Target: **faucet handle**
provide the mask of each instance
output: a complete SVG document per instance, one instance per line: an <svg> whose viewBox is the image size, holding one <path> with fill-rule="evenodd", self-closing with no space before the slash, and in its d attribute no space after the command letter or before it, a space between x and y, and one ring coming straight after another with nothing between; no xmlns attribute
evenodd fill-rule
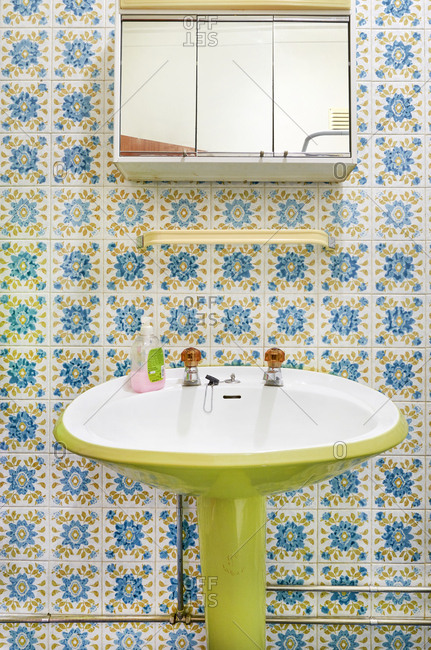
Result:
<svg viewBox="0 0 431 650"><path fill-rule="evenodd" d="M268 362L268 366L272 368L277 368L281 366L285 359L285 353L281 349L277 348L270 348L265 352L264 361Z"/></svg>
<svg viewBox="0 0 431 650"><path fill-rule="evenodd" d="M198 365L202 358L201 352L196 348L192 347L188 347L182 351L181 356L181 361L184 363L185 367L194 367Z"/></svg>

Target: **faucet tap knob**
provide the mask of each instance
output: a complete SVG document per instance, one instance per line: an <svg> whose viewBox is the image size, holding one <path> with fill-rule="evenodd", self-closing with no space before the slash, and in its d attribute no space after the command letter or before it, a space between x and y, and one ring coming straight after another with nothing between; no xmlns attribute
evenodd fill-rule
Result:
<svg viewBox="0 0 431 650"><path fill-rule="evenodd" d="M199 386L201 382L200 381L198 370L198 365L201 360L202 356L200 351L196 348L192 347L188 347L182 351L181 356L181 361L185 364L184 373L183 386Z"/></svg>
<svg viewBox="0 0 431 650"><path fill-rule="evenodd" d="M280 368L285 359L285 353L281 349L277 348L269 348L265 353L264 359L268 364L269 368Z"/></svg>

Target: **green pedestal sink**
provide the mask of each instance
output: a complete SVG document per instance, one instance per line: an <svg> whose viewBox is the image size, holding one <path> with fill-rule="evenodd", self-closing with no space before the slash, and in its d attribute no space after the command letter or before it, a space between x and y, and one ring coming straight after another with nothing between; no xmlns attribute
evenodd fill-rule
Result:
<svg viewBox="0 0 431 650"><path fill-rule="evenodd" d="M199 387L182 387L182 369L168 370L165 389L156 393L134 394L126 378L113 380L88 390L69 405L55 426L55 438L73 452L96 459L129 477L149 485L179 493L197 496L201 562L204 582L212 592L206 608L207 647L213 650L246 650L265 647L265 495L299 488L331 477L400 443L407 434L407 424L395 405L382 394L356 382L322 373L297 370L283 370L284 387L264 387L262 370L248 367L200 368L201 377L208 372L222 379L234 372L241 383L221 383L213 389L211 409L211 388Z"/></svg>

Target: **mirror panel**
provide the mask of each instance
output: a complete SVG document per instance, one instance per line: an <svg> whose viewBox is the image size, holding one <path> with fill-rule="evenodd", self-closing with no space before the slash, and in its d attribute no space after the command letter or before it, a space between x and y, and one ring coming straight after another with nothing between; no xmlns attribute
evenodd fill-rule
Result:
<svg viewBox="0 0 431 650"><path fill-rule="evenodd" d="M184 150L195 152L195 123L196 87L195 48L188 46L185 42L186 34L182 20L124 20L122 24L121 81L121 134L120 151L122 155L169 153L173 155L181 155Z"/></svg>
<svg viewBox="0 0 431 650"><path fill-rule="evenodd" d="M349 41L347 22L289 22L276 19L274 27L274 148L276 153L281 153L286 150L291 154L301 152L305 144L307 154L350 154L350 135L342 135L343 129L338 128L347 120L347 130L349 130ZM330 131L330 135L320 135L306 142L307 136ZM334 110L338 113L331 121L330 111ZM336 122L336 130L331 122Z"/></svg>

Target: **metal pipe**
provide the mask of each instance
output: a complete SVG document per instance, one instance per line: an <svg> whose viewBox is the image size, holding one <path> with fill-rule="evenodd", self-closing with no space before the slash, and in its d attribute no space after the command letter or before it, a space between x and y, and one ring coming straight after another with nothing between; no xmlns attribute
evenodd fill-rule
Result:
<svg viewBox="0 0 431 650"><path fill-rule="evenodd" d="M364 586L356 585L298 585L294 584L290 585L269 585L268 583L266 588L268 592L287 591L292 592L296 591L313 592L345 592L368 593L431 593L431 587L401 586L374 586L366 585Z"/></svg>
<svg viewBox="0 0 431 650"><path fill-rule="evenodd" d="M183 573L183 550L182 527L183 514L182 495L178 493L177 498L177 616L181 619L184 612L184 596Z"/></svg>

